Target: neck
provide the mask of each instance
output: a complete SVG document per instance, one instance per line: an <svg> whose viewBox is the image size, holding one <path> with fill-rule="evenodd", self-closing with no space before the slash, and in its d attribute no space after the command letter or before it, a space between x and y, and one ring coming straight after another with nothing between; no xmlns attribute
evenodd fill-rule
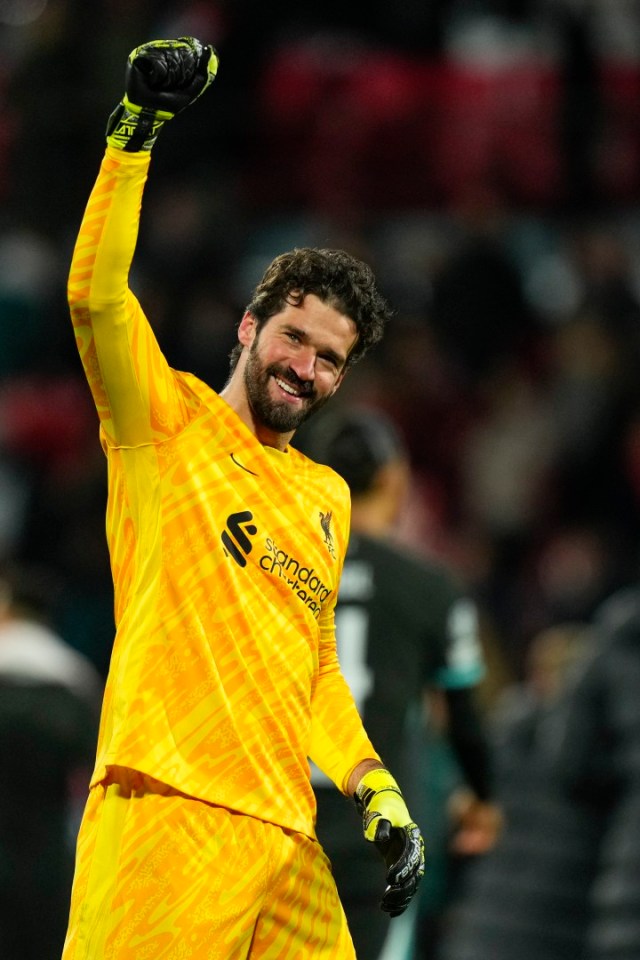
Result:
<svg viewBox="0 0 640 960"><path fill-rule="evenodd" d="M393 527L394 519L391 515L387 504L380 498L373 495L352 499L351 526L353 531L379 538L389 535Z"/></svg>
<svg viewBox="0 0 640 960"><path fill-rule="evenodd" d="M268 429L261 422L257 421L249 404L245 389L240 378L236 377L235 372L219 394L236 413L263 446L271 446L283 452L294 436L294 431L282 433Z"/></svg>

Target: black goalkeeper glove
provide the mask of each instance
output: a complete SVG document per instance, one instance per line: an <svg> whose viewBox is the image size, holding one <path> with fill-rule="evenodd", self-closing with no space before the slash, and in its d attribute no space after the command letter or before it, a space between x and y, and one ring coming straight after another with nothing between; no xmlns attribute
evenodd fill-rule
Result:
<svg viewBox="0 0 640 960"><path fill-rule="evenodd" d="M216 77L219 61L215 49L190 36L172 40L156 40L143 44L132 51L127 62L125 76L125 95L111 115L107 127L107 144L129 152L134 152L151 149L163 124L188 106L203 93Z"/></svg>
<svg viewBox="0 0 640 960"><path fill-rule="evenodd" d="M387 885L380 904L381 909L394 917L403 913L413 897L424 874L425 864L424 843L419 828L412 820L397 783L387 769L377 768L370 771L362 777L354 795L357 808L362 817L365 838L374 843L381 853L387 866Z"/></svg>

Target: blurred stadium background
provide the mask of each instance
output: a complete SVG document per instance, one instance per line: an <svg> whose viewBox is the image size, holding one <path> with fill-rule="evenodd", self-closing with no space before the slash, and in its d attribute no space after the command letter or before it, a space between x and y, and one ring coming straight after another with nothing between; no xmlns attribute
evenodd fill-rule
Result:
<svg viewBox="0 0 640 960"><path fill-rule="evenodd" d="M222 69L207 102L167 126L154 152L132 282L172 363L222 387L235 329L253 284L274 254L300 244L343 246L370 261L397 312L384 344L351 371L334 403L372 405L391 415L407 439L415 472L400 538L459 570L479 604L489 668L487 706L510 684L540 676L538 641L559 626L587 624L604 599L638 582L640 547L640 0L368 0L364 17L355 5L327 0L185 0L0 0L0 569L19 561L45 571L56 588L52 622L58 634L106 676L113 633L112 591L104 531L106 472L94 411L73 341L64 292L72 245L103 152L105 121L122 93L125 57L135 45L155 37L194 35L216 45Z"/></svg>
<svg viewBox="0 0 640 960"><path fill-rule="evenodd" d="M52 566L61 582L55 618L62 634L106 672L112 634L111 589L103 530L105 470L94 415L72 341L64 291L71 246L102 152L105 121L122 91L124 57L135 44L157 36L192 34L211 40L220 50L223 66L210 101L167 128L155 153L133 280L172 362L222 386L234 328L254 280L272 255L296 243L341 244L371 261L398 312L384 346L347 377L340 402L380 404L406 433L415 465L415 490L404 534L426 550L456 564L482 603L488 640L510 672L520 673L529 641L538 631L559 620L586 618L606 594L637 578L640 517L640 118L640 4L631 0L469 0L385 3L371 0L364 20L347 5L329 2L138 2L134 0L4 0L0 5L0 196L0 559L26 559Z"/></svg>

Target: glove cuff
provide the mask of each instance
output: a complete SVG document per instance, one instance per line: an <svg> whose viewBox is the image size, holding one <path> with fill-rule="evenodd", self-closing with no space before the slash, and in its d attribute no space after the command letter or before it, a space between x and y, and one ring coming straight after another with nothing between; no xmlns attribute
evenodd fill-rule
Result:
<svg viewBox="0 0 640 960"><path fill-rule="evenodd" d="M108 145L129 152L151 151L163 124L174 115L171 113L138 106L131 103L125 95L110 116L107 124L106 137Z"/></svg>
<svg viewBox="0 0 640 960"><path fill-rule="evenodd" d="M400 789L395 779L387 769L383 768L374 768L363 775L356 789L354 796L356 803L360 802L365 807L374 794L383 791L393 791L402 797Z"/></svg>
<svg viewBox="0 0 640 960"><path fill-rule="evenodd" d="M360 781L354 795L356 806L362 818L365 837L369 840L375 840L378 826L378 821L387 820L391 827L405 827L411 823L411 818L398 784L388 770L381 768L377 768L365 774Z"/></svg>

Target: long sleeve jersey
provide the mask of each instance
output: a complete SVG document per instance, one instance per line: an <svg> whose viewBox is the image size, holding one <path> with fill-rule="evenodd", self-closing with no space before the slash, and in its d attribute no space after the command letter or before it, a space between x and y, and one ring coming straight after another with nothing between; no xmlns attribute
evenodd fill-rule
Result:
<svg viewBox="0 0 640 960"><path fill-rule="evenodd" d="M290 447L283 452L263 446L223 398L195 376L171 369L128 282L150 157L108 148L76 241L69 281L69 301L79 352L100 418L100 438L108 463L107 535L114 586L116 633L104 698L93 784L102 780L110 764L135 768L189 795L314 836L315 801L309 778L309 757L345 792L347 776L361 759L376 756L337 663L333 612L348 538L349 492L341 477Z"/></svg>

